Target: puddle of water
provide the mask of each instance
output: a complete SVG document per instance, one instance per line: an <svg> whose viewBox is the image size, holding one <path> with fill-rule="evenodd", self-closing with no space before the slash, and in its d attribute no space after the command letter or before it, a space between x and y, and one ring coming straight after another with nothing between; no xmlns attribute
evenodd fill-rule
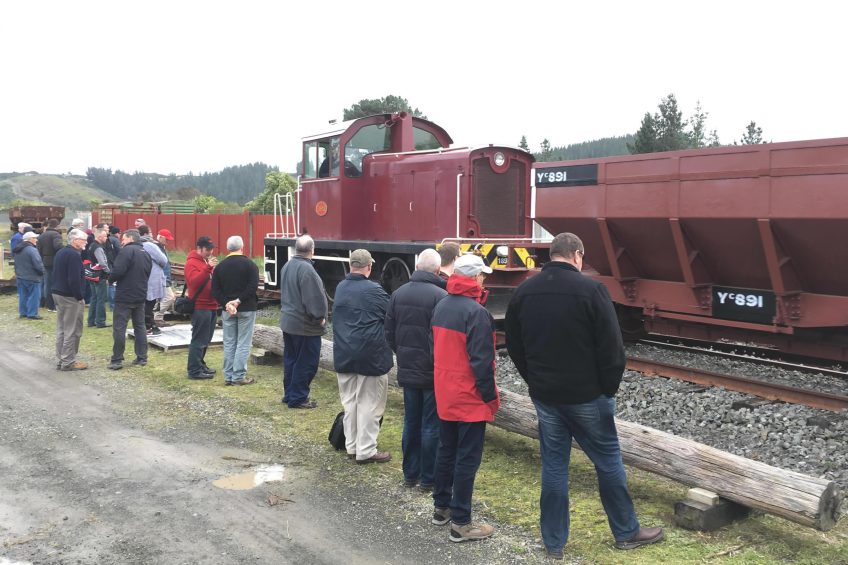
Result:
<svg viewBox="0 0 848 565"><path fill-rule="evenodd" d="M212 484L219 488L230 490L247 490L255 488L265 483L274 482L279 482L283 480L284 470L284 465L270 465L259 467L253 470L225 477L215 480Z"/></svg>

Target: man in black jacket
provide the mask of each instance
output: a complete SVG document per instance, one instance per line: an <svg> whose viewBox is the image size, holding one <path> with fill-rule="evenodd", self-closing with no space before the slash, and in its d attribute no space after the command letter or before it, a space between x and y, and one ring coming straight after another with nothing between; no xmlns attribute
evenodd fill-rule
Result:
<svg viewBox="0 0 848 565"><path fill-rule="evenodd" d="M551 261L535 276L521 284L515 292L507 310L505 325L508 352L525 381L537 412L542 463L542 479L540 505L542 538L549 556L561 560L569 532L568 469L572 439L576 440L596 467L600 496L618 549L630 549L662 540L662 528L641 528L629 493L614 419L616 394L623 374L625 359L620 330L614 308L604 285L580 274L583 265L584 249L582 241L575 234L563 233L555 236L550 249Z"/></svg>
<svg viewBox="0 0 848 565"><path fill-rule="evenodd" d="M87 234L81 230L74 229L68 233L68 245L57 252L54 257L54 270L51 290L57 311L56 348L57 368L67 371L87 369L87 364L76 360L81 336L83 331L84 299L85 283L81 253L86 244Z"/></svg>
<svg viewBox="0 0 848 565"><path fill-rule="evenodd" d="M357 249L350 253L350 274L337 285L333 308L333 343L334 367L337 373L340 398L345 411L344 426L347 454L359 464L388 462L391 458L390 453L377 451L377 438L387 398L388 372L393 365L392 353L386 341L384 327L385 316L389 298L381 286L369 279L374 261L367 250Z"/></svg>
<svg viewBox="0 0 848 565"><path fill-rule="evenodd" d="M115 302L115 309L113 313L113 352L108 368L114 370L122 369L126 342L126 331L129 319L133 322L135 354L133 365L143 366L147 364L147 352L148 348L144 315L148 280L152 267L152 260L141 244L139 231L132 229L125 232L122 237L122 249L117 255L108 279L109 283L116 283Z"/></svg>
<svg viewBox="0 0 848 565"><path fill-rule="evenodd" d="M228 238L227 243L228 256L216 266L212 273L211 285L213 296L223 309L222 316L224 356L223 368L226 385L247 385L255 383L252 378L246 377L247 361L250 351L257 309L258 267L250 258L243 255L244 242L241 236L236 235Z"/></svg>
<svg viewBox="0 0 848 565"><path fill-rule="evenodd" d="M41 255L44 268L44 273L42 291L42 298L43 306L52 312L56 311L55 303L52 297L52 284L53 262L55 254L63 247L62 240L62 236L58 229L59 222L55 219L50 219L45 230L38 236L37 245L38 252Z"/></svg>
<svg viewBox="0 0 848 565"><path fill-rule="evenodd" d="M435 463L440 431L440 424L436 409L433 379L433 339L431 325L433 311L437 303L446 295L446 282L439 275L441 260L440 254L432 249L426 249L419 255L416 269L408 283L400 287L392 294L386 314L385 329L386 339L397 357L397 379L404 392L404 424L402 441L404 485L414 487L420 480L420 489L427 491L432 490L434 482Z"/></svg>

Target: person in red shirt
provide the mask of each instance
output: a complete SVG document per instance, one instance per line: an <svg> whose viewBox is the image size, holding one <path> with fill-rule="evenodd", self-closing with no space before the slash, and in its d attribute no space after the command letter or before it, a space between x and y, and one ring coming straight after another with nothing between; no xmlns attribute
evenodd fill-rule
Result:
<svg viewBox="0 0 848 565"><path fill-rule="evenodd" d="M194 298L194 310L191 317L192 333L187 362L187 375L189 379L212 379L216 371L205 364L205 356L208 346L212 339L215 328L218 305L212 294L211 283L211 276L214 268L217 264L217 258L212 254L216 246L209 236L202 236L197 240L195 250L190 252L185 262L184 273L188 297Z"/></svg>

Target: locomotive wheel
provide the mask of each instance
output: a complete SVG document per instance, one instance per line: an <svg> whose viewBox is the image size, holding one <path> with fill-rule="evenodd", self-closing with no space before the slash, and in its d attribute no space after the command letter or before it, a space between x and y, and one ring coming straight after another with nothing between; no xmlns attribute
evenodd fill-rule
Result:
<svg viewBox="0 0 848 565"><path fill-rule="evenodd" d="M398 257L393 257L387 260L383 267L381 275L381 284L386 291L390 294L410 280L410 271L405 261Z"/></svg>
<svg viewBox="0 0 848 565"><path fill-rule="evenodd" d="M315 268L324 284L326 294L329 302L332 303L334 299L336 288L341 281L344 280L348 272L348 264L340 261L327 261L317 260L315 263ZM336 253L327 255L338 257Z"/></svg>

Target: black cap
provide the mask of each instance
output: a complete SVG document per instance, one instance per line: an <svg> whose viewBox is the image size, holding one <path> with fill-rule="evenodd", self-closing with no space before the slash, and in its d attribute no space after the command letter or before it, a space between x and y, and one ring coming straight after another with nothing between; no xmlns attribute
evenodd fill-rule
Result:
<svg viewBox="0 0 848 565"><path fill-rule="evenodd" d="M210 236L201 236L197 241L196 246L201 248L212 249L216 247Z"/></svg>

